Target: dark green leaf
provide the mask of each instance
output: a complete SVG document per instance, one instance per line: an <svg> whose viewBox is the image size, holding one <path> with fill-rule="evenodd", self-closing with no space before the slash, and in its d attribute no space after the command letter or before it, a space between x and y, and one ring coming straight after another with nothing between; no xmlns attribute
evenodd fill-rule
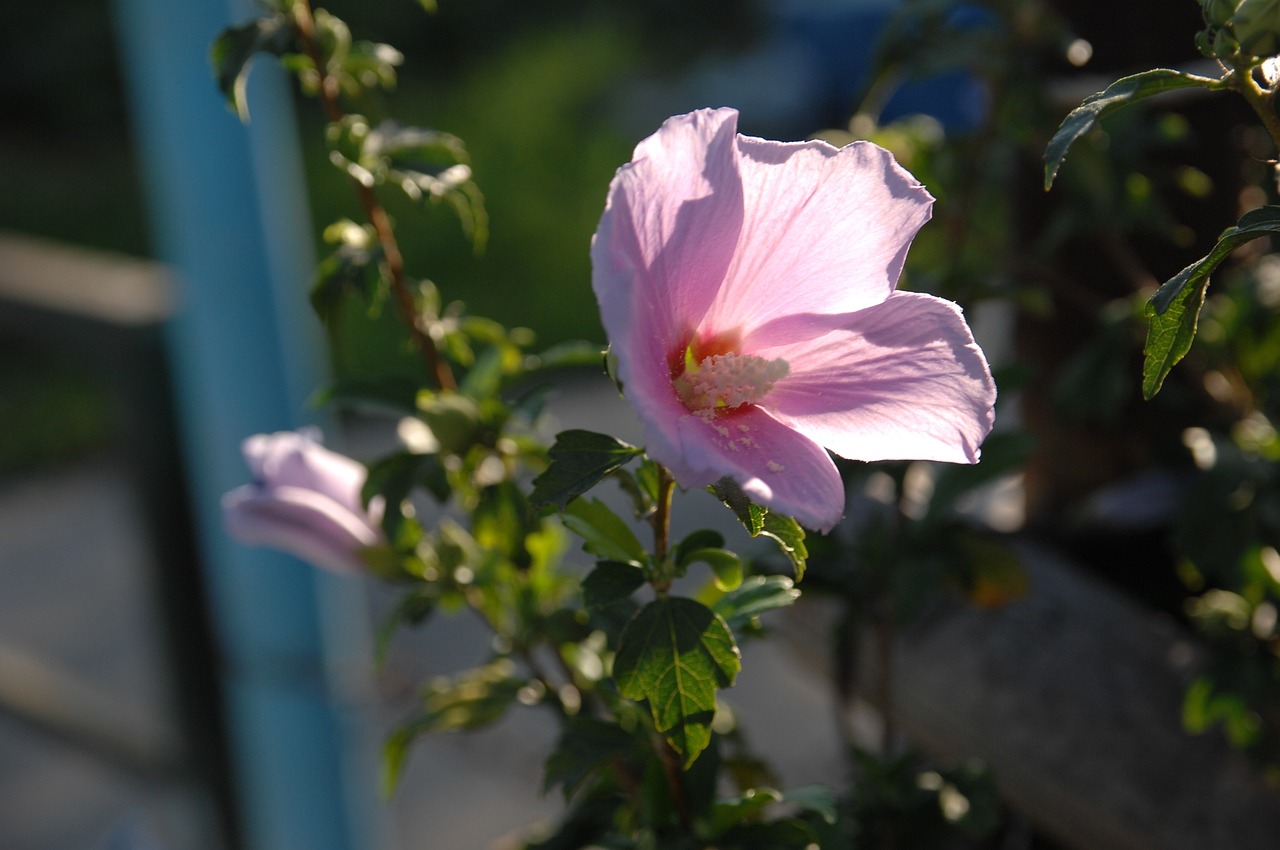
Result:
<svg viewBox="0 0 1280 850"><path fill-rule="evenodd" d="M273 14L243 25L229 28L218 34L211 47L210 58L219 88L230 106L242 121L248 121L249 117L245 88L249 62L256 53L266 52L277 56L297 52L296 39L290 20L283 14Z"/></svg>
<svg viewBox="0 0 1280 850"><path fill-rule="evenodd" d="M536 508L551 504L562 510L572 500L589 490L611 473L642 453L642 450L606 435L584 430L570 430L559 433L549 453L550 463L547 469L535 479L531 502Z"/></svg>
<svg viewBox="0 0 1280 850"><path fill-rule="evenodd" d="M732 686L741 666L740 655L729 627L721 617L694 600L676 597L658 599L642 609L624 631L614 665L614 678L623 697L648 701L656 727L682 756L686 769L710 743L712 721L716 705L715 689Z"/></svg>
<svg viewBox="0 0 1280 850"><path fill-rule="evenodd" d="M410 744L418 735L428 732L469 730L483 727L497 721L516 700L517 694L528 683L518 675L515 666L509 659L499 658L483 666L452 677L438 679L428 684L423 693L423 712L416 718L393 732L384 745L383 790L388 796L393 792L400 777Z"/></svg>
<svg viewBox="0 0 1280 850"><path fill-rule="evenodd" d="M751 502L738 484L730 478L724 477L708 488L711 492L732 510L751 536L757 536L763 528L766 509Z"/></svg>
<svg viewBox="0 0 1280 850"><path fill-rule="evenodd" d="M713 806L710 829L712 835L719 836L730 828L743 823L757 821L768 806L781 800L782 796L777 790L770 788L757 788L747 790L742 796L733 799L717 801Z"/></svg>
<svg viewBox="0 0 1280 850"><path fill-rule="evenodd" d="M418 406L421 417L438 443L442 454L453 454L462 455L478 443L484 427L482 412L475 400L457 393L421 394L418 399Z"/></svg>
<svg viewBox="0 0 1280 850"><path fill-rule="evenodd" d="M803 579L808 552L804 542L806 533L794 518L772 512L765 514L760 534L775 540L792 564L797 582Z"/></svg>
<svg viewBox="0 0 1280 850"><path fill-rule="evenodd" d="M382 459L371 465L361 495L366 504L376 496L382 496L384 501L382 526L389 540L397 542L404 519L402 503L417 486L424 486L443 503L448 497L449 491L443 468L437 456L401 452Z"/></svg>
<svg viewBox="0 0 1280 850"><path fill-rule="evenodd" d="M1217 243L1208 255L1189 265L1160 287L1144 309L1151 325L1144 350L1143 397L1149 400L1157 394L1172 367L1188 352L1196 333L1198 320L1212 272L1240 245L1262 236L1280 233L1280 206L1267 205L1246 213L1235 227L1228 228L1221 233Z"/></svg>
<svg viewBox="0 0 1280 850"><path fill-rule="evenodd" d="M729 626L736 631L758 616L771 610L791 605L799 598L800 592L789 577L777 575L764 576L747 577L738 588L724 595L714 605L715 612L723 617Z"/></svg>
<svg viewBox="0 0 1280 850"><path fill-rule="evenodd" d="M579 498L570 503L561 515L562 520L569 529L583 538L585 550L604 559L640 565L646 560L645 551L627 524L602 502L595 499Z"/></svg>
<svg viewBox="0 0 1280 850"><path fill-rule="evenodd" d="M546 761L543 789L544 793L558 785L562 787L565 799L569 798L595 770L617 759L628 757L637 747L637 738L616 724L581 715L567 719L555 750Z"/></svg>
<svg viewBox="0 0 1280 850"><path fill-rule="evenodd" d="M582 582L583 600L586 607L592 609L602 609L628 598L645 583L645 576L641 569L631 564L612 561L600 561Z"/></svg>
<svg viewBox="0 0 1280 850"><path fill-rule="evenodd" d="M1106 89L1085 99L1081 105L1068 114L1048 144L1044 155L1045 165L1045 189L1050 188L1058 171L1072 144L1094 127L1099 119L1113 111L1148 97L1169 91L1192 87L1220 90L1226 87L1224 81L1194 75L1170 69L1153 69L1117 80Z"/></svg>

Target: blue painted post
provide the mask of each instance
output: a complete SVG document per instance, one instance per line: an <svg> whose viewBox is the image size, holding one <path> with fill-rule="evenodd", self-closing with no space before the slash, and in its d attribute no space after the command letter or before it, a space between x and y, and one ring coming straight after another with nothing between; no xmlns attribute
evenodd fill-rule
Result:
<svg viewBox="0 0 1280 850"><path fill-rule="evenodd" d="M361 622L359 585L319 573L279 554L237 546L221 531L219 496L248 479L238 445L249 434L294 428L308 419L303 400L317 387L322 372L318 330L306 307L313 259L290 100L284 81L269 61L260 61L249 81L251 125L241 126L217 92L207 57L210 43L223 26L249 19L258 7L218 0L116 0L116 11L139 148L147 178L157 251L173 268L179 287L179 309L168 333L180 427L218 646L226 666L224 679L234 772L245 850L365 850L381 845L371 825L374 790L367 739L348 747L358 736L350 713L334 701L363 665L344 663L341 656L360 658L367 647L337 632L335 621Z"/></svg>

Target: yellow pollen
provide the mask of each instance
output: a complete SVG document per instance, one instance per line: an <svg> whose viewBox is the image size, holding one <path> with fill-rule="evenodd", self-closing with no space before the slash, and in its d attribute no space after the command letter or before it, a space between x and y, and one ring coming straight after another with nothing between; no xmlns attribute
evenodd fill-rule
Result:
<svg viewBox="0 0 1280 850"><path fill-rule="evenodd" d="M788 363L782 359L766 360L760 356L731 353L711 355L694 364L687 355L685 371L673 380L673 384L678 394L690 411L709 419L722 410L727 410L762 400L779 380L789 373Z"/></svg>

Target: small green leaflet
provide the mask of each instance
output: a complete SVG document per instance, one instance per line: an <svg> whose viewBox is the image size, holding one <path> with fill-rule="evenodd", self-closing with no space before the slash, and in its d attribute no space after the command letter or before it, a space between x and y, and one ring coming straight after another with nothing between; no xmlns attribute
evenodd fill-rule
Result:
<svg viewBox="0 0 1280 850"><path fill-rule="evenodd" d="M808 552L804 544L805 532L794 518L773 512L750 501L739 485L730 478L725 477L706 488L731 509L752 537L763 535L775 540L792 565L798 582L803 579Z"/></svg>
<svg viewBox="0 0 1280 850"><path fill-rule="evenodd" d="M768 576L754 576L746 578L739 587L720 598L714 605L714 611L725 619L731 629L738 630L756 617L768 611L792 605L799 597L801 592L795 588L794 582L786 576L772 575Z"/></svg>
<svg viewBox="0 0 1280 850"><path fill-rule="evenodd" d="M582 582L582 588L584 605L589 609L603 609L628 598L646 582L643 570L631 564L605 560L598 563Z"/></svg>
<svg viewBox="0 0 1280 850"><path fill-rule="evenodd" d="M665 734L672 747L682 755L686 770L711 741L711 723L716 709L716 689L732 686L741 667L740 654L729 627L721 617L694 600L678 597L657 599L641 610L623 632L614 665L614 678L623 697L648 701L657 730Z"/></svg>
<svg viewBox="0 0 1280 850"><path fill-rule="evenodd" d="M606 435L584 430L570 430L559 433L549 453L550 466L535 479L531 501L536 508L553 503L561 511L573 499L589 490L611 473L642 453L641 449Z"/></svg>
<svg viewBox="0 0 1280 850"><path fill-rule="evenodd" d="M1189 350L1197 330L1198 320L1212 272L1240 245L1262 236L1280 233L1280 206L1267 205L1246 213L1235 227L1228 228L1221 233L1217 243L1209 254L1188 266L1160 287L1145 307L1150 326L1144 351L1143 382L1143 396L1149 400L1157 394L1170 370Z"/></svg>
<svg viewBox="0 0 1280 850"><path fill-rule="evenodd" d="M1068 114L1045 149L1045 190L1050 188L1071 145L1092 129L1101 118L1111 112L1145 98L1168 91L1192 87L1220 90L1227 87L1223 80L1202 77L1170 69L1153 69L1117 80L1106 89L1085 99L1081 105Z"/></svg>

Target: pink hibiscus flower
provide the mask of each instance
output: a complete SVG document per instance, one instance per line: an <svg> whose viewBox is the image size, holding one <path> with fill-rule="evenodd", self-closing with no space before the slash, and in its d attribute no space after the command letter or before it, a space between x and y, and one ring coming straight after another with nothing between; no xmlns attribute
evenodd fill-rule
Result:
<svg viewBox="0 0 1280 850"><path fill-rule="evenodd" d="M636 147L632 161L617 171L592 246L593 284L623 387L644 427L648 453L688 489L731 476L751 498L812 528L829 531L844 514L844 490L829 450L845 458L864 460L914 459L974 463L993 422L995 387L985 358L956 304L930 295L895 291L911 240L930 215L933 198L886 150L864 141L837 149L821 141L785 143L738 135L736 110L717 108L674 117Z"/></svg>

